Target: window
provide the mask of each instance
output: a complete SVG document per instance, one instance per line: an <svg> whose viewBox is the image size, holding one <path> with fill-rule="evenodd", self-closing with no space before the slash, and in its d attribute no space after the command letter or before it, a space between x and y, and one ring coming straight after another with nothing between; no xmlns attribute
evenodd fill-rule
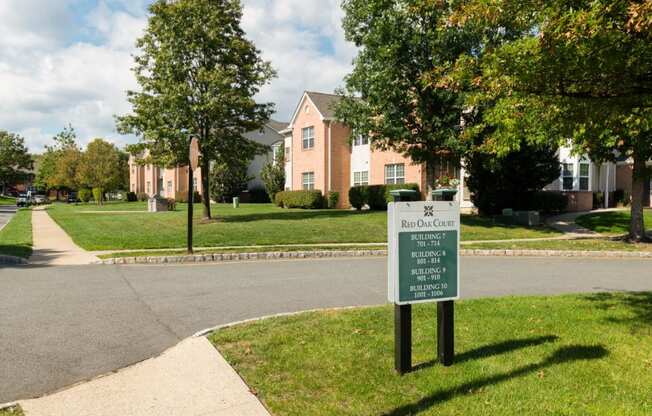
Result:
<svg viewBox="0 0 652 416"><path fill-rule="evenodd" d="M405 164L390 164L385 166L385 184L405 184Z"/></svg>
<svg viewBox="0 0 652 416"><path fill-rule="evenodd" d="M196 191L198 188L198 184L197 177L194 177L193 180L193 191Z"/></svg>
<svg viewBox="0 0 652 416"><path fill-rule="evenodd" d="M307 172L302 174L302 186L303 190L314 190L315 188L315 183L314 172Z"/></svg>
<svg viewBox="0 0 652 416"><path fill-rule="evenodd" d="M149 196L151 193L151 183L152 182L148 181L146 183L146 192Z"/></svg>
<svg viewBox="0 0 652 416"><path fill-rule="evenodd" d="M172 193L172 181L168 181L167 184L167 194L169 197L173 197L174 195Z"/></svg>
<svg viewBox="0 0 652 416"><path fill-rule="evenodd" d="M580 162L579 167L579 191L589 191L590 168L590 164L586 162Z"/></svg>
<svg viewBox="0 0 652 416"><path fill-rule="evenodd" d="M359 135L353 139L353 145L356 146L367 145L369 144L369 140L367 136Z"/></svg>
<svg viewBox="0 0 652 416"><path fill-rule="evenodd" d="M562 180L563 190L573 190L574 177L574 173L573 164L569 163L563 163L562 168Z"/></svg>
<svg viewBox="0 0 652 416"><path fill-rule="evenodd" d="M314 136L315 132L314 127L308 127L302 129L302 145L303 149L310 149L314 147L314 143L315 139Z"/></svg>
<svg viewBox="0 0 652 416"><path fill-rule="evenodd" d="M368 177L368 171L362 171L360 172L354 172L354 181L353 185L356 186L368 185L369 182Z"/></svg>

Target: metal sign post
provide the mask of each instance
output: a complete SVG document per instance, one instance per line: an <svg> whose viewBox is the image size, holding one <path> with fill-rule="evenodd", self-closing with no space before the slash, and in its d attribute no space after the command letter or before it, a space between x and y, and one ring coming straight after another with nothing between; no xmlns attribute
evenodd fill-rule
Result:
<svg viewBox="0 0 652 416"><path fill-rule="evenodd" d="M411 371L411 305L415 303L438 302L438 356L442 364L446 366L452 365L454 352L453 300L459 299L459 244L460 214L459 203L454 201L403 202L399 194L395 202L390 204L388 210L388 239L389 243L388 270L388 299L395 304L395 342L396 348L395 363L396 369L401 375Z"/></svg>
<svg viewBox="0 0 652 416"><path fill-rule="evenodd" d="M194 197L194 180L193 175L199 164L199 158L200 154L199 147L199 143L197 137L192 137L189 150L189 159L188 184L188 197L187 242L187 250L188 254L193 254L193 219Z"/></svg>

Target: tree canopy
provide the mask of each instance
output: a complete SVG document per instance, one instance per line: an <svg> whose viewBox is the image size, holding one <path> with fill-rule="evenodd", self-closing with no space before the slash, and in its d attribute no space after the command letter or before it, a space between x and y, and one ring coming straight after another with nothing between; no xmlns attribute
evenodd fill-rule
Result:
<svg viewBox="0 0 652 416"><path fill-rule="evenodd" d="M25 144L25 140L22 136L2 130L0 130L0 183L3 192L7 184L24 177L27 170L32 168L32 159Z"/></svg>
<svg viewBox="0 0 652 416"><path fill-rule="evenodd" d="M148 7L151 15L145 35L136 42L140 52L135 58L135 74L141 90L128 92L128 98L132 106L132 113L118 118L119 131L139 135L141 139L141 148L148 148L152 162L168 166L188 163L188 149L191 133L199 138L202 157L200 163L204 190L209 188L209 169L211 161L233 157L234 147L245 151L240 155L248 157L266 150L257 144L246 139L244 133L261 128L273 112L273 103L256 103L254 96L275 74L269 62L263 61L253 43L247 39L241 27L242 6L239 0L180 0L173 2L157 0ZM204 191L204 217L210 217L209 193Z"/></svg>
<svg viewBox="0 0 652 416"><path fill-rule="evenodd" d="M449 79L458 88L473 85L477 87L475 93L467 96L467 105L485 107L484 120L468 130L469 134L484 132L489 125L488 141L503 152L517 147L524 136L531 142L549 142L552 136L557 143L567 144L568 139L578 154L586 153L595 161L613 160L619 156L629 157L633 162L632 216L630 239L645 240L642 206L644 183L649 174L645 165L652 155L652 45L650 31L650 1L574 1L566 0L517 2L504 0L488 2L477 0L462 3L451 17L451 25L458 28L482 27L486 33L509 33L518 35L497 45L487 45L481 56L470 54L459 60Z"/></svg>
<svg viewBox="0 0 652 416"><path fill-rule="evenodd" d="M114 145L102 139L97 138L90 142L87 146L79 161L76 173L76 179L78 183L90 188L99 189L100 198L95 202L102 203L102 195L104 191L115 189L119 187L124 176L121 170L122 169L120 152Z"/></svg>

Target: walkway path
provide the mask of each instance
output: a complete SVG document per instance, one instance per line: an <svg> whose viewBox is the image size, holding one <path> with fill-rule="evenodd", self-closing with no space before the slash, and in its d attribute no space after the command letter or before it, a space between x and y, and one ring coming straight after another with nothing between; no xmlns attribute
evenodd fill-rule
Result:
<svg viewBox="0 0 652 416"><path fill-rule="evenodd" d="M55 223L47 213L44 207L35 207L32 212L33 246L33 253L29 260L30 264L45 266L76 265L85 265L94 263L100 260L96 256L78 247L59 225Z"/></svg>
<svg viewBox="0 0 652 416"><path fill-rule="evenodd" d="M577 238L596 237L600 237L601 234L585 228L576 223L577 218L585 215L604 212L617 211L621 209L601 209L587 212L575 212L562 214L557 216L551 217L546 220L546 225L556 230L564 233L567 238Z"/></svg>
<svg viewBox="0 0 652 416"><path fill-rule="evenodd" d="M143 362L118 372L43 398L25 401L20 403L27 416L169 416L209 415L214 416L270 416L267 411L239 376L205 337L187 339L158 357Z"/></svg>

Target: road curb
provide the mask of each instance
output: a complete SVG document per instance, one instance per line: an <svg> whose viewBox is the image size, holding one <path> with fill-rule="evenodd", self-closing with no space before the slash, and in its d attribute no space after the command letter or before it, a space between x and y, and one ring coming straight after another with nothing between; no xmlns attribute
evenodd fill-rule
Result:
<svg viewBox="0 0 652 416"><path fill-rule="evenodd" d="M387 250L324 250L312 251L307 251L235 253L224 253L170 256L123 257L101 260L98 264L111 265L140 264L177 264L200 263L219 263L241 261L255 261L301 259L335 258L358 257L387 257ZM652 252L620 251L586 251L564 250L523 250L493 249L489 250L481 249L461 249L459 255L466 256L489 257L581 257L594 258L598 257L621 258L647 258L652 259Z"/></svg>
<svg viewBox="0 0 652 416"><path fill-rule="evenodd" d="M13 256L4 255L0 255L0 265L25 265L29 262L25 259Z"/></svg>

